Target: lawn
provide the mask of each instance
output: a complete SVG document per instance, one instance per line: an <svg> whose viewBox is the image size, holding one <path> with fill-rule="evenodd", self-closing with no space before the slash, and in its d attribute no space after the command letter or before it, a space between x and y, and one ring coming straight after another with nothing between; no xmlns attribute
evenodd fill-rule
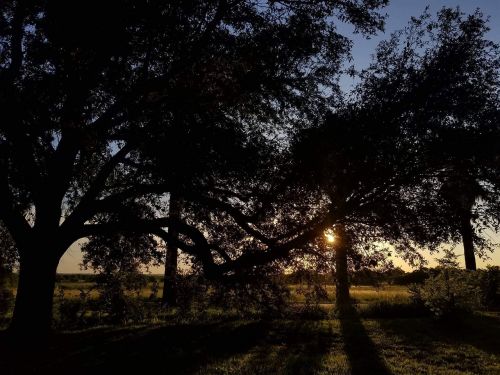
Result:
<svg viewBox="0 0 500 375"><path fill-rule="evenodd" d="M361 319L357 318L324 320L239 320L208 323L115 328L103 327L79 331L57 333L45 348L35 347L27 355L28 343L22 343L18 353L3 335L0 340L2 374L27 373L103 373L122 374L155 372L167 374L448 374L500 374L500 314L481 314L453 322L439 322L430 318L408 319Z"/></svg>
<svg viewBox="0 0 500 375"><path fill-rule="evenodd" d="M385 318L363 318L365 309L380 303L404 305L410 301L407 288L399 286L385 286L381 288L353 286L350 293L360 312L348 318L312 320L297 316L280 319L242 319L230 314L221 314L204 321L176 319L165 323L119 327L97 327L76 331L59 331L51 337L48 344L40 345L22 342L15 346L0 330L0 374L47 373L69 373L76 374L99 373L123 374L155 372L166 374L421 374L500 374L500 313L479 313L452 321L440 321L427 316L410 318L399 310ZM90 285L63 283L67 298L77 297L79 289ZM293 304L299 306L305 302L298 285L290 285ZM329 301L320 305L325 309L332 309L331 301L334 297L334 287L327 286Z"/></svg>

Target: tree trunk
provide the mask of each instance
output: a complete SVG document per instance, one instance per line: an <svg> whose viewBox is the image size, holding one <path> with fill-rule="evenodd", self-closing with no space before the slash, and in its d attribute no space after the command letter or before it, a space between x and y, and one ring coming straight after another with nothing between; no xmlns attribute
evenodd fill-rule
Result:
<svg viewBox="0 0 500 375"><path fill-rule="evenodd" d="M52 318L53 297L56 277L56 271L60 258L44 251L43 246L39 248L35 249L26 254L22 254L20 258L20 264L19 279L13 316L9 331L16 335L39 337L48 334L51 328Z"/></svg>
<svg viewBox="0 0 500 375"><path fill-rule="evenodd" d="M340 225L335 234L336 245L335 248L335 270L336 292L336 310L342 313L348 310L350 306L349 284L348 279L348 272L347 253L349 246L349 239L343 227Z"/></svg>
<svg viewBox="0 0 500 375"><path fill-rule="evenodd" d="M462 237L464 251L465 265L467 270L476 270L476 264L474 248L473 237L474 232L469 215L464 215L461 220L460 232Z"/></svg>
<svg viewBox="0 0 500 375"><path fill-rule="evenodd" d="M164 282L162 300L162 305L172 307L177 305L177 271L178 249L173 241L167 241L164 276ZM169 207L169 218L179 220L181 215L181 199L175 194L170 195ZM170 237L174 240L178 240L178 232L172 228L168 229Z"/></svg>

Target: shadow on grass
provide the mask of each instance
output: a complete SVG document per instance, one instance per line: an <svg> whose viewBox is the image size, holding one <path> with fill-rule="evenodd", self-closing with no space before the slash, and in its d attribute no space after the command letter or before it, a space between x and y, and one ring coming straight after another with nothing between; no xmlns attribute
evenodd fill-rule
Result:
<svg viewBox="0 0 500 375"><path fill-rule="evenodd" d="M333 332L331 324L324 321L312 321L304 320L300 321L276 322L264 345L258 348L237 372L239 374L318 374L328 373L326 366L327 358L335 346L340 347L340 335Z"/></svg>
<svg viewBox="0 0 500 375"><path fill-rule="evenodd" d="M340 321L341 332L344 343L344 349L348 357L351 369L351 375L375 374L380 375L391 375L392 373L386 365L384 360L380 355L378 349L369 336L361 321L359 315L352 306L347 313L342 314Z"/></svg>
<svg viewBox="0 0 500 375"><path fill-rule="evenodd" d="M441 344L457 345L469 345L477 349L486 353L498 356L500 355L500 315L494 316L478 315L463 316L453 319L436 320L431 318L413 319L388 319L379 321L381 328L389 334L396 336L405 343L409 345L417 345L428 348L437 347Z"/></svg>
<svg viewBox="0 0 500 375"><path fill-rule="evenodd" d="M11 349L10 358L0 359L0 367L10 368L12 373L65 373L69 371L74 374L83 373L129 373L158 372L172 374L188 374L216 360L220 360L251 349L265 336L268 328L265 322L238 322L240 323L159 327L152 328L111 330L91 330L78 333L60 334L53 337L46 348L40 348L37 356L18 348L14 354Z"/></svg>
<svg viewBox="0 0 500 375"><path fill-rule="evenodd" d="M137 373L157 372L170 374L222 373L249 374L267 374L271 373L294 374L314 374L324 371L325 358L331 350L335 340L337 348L341 348L341 339L339 334L333 332L331 325L327 322L303 321L254 321L250 322L236 321L232 322L205 324L195 324L175 326L111 329L102 328L69 333L60 333L51 338L47 346L32 347L31 351L21 344L15 351L10 347L8 356L0 355L0 366L2 374L59 373L85 374L92 373ZM0 337L0 349L9 347L4 337Z"/></svg>

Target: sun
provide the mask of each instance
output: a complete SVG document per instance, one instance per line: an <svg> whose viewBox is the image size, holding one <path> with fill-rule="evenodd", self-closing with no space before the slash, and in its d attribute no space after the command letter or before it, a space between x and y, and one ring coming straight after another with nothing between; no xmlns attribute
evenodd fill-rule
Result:
<svg viewBox="0 0 500 375"><path fill-rule="evenodd" d="M335 236L333 234L329 233L325 233L325 237L327 242L330 243L334 243L335 241Z"/></svg>

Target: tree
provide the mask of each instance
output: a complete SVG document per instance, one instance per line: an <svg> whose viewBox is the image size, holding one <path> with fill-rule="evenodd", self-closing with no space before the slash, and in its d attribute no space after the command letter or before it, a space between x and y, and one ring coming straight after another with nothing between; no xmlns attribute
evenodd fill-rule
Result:
<svg viewBox="0 0 500 375"><path fill-rule="evenodd" d="M475 254L481 257L486 255L487 250L493 251L492 243L480 234L486 229L499 230L499 195L500 194L498 161L500 153L495 145L500 141L500 54L499 45L486 39L487 23L479 12L467 19L457 10L449 10L441 15L442 22L447 27L447 31L438 36L447 47L441 49L439 59L443 65L447 63L453 72L450 80L455 88L454 98L456 106L450 115L450 126L442 131L441 136L453 140L446 146L450 151L445 161L438 185L440 201L436 203L443 206L441 220L449 222L450 242L463 242L465 265L468 270L476 270Z"/></svg>
<svg viewBox="0 0 500 375"><path fill-rule="evenodd" d="M492 250L491 244L481 237L481 232L487 228L498 230L499 216L498 149L495 145L500 140L499 113L500 62L499 45L486 39L487 24L479 12L467 19L457 10L449 10L442 13L441 18L448 30L438 36L445 45L439 56L442 65L448 64L453 73L450 80L455 89L454 99L457 105L450 116L450 125L441 135L454 140L447 145L450 151L439 182L441 204L445 207L443 220L450 222L450 240L457 243L460 237L463 244L466 269L476 270L475 254L484 256L487 249Z"/></svg>
<svg viewBox="0 0 500 375"><path fill-rule="evenodd" d="M295 152L299 167L298 180L311 191L324 198L324 205L331 205L326 215L344 238L346 232L370 241L379 240L392 242L401 254L411 260L418 259L419 253L409 249L427 247L435 250L439 244L453 241L465 226L469 231L464 238L472 241L470 230L471 208L479 194L479 185L485 209L475 217L486 224L498 222L498 212L491 209L498 206L498 160L498 129L499 57L497 45L485 39L486 22L479 12L466 17L458 10L444 8L433 21L428 14L412 19L408 27L379 45L374 62L362 75L353 100L330 115L322 125L305 130L296 140ZM443 181L461 182L458 195L465 198L448 206L442 204ZM338 243L338 276L347 274L344 243ZM344 282L339 287L343 302L347 299L347 277L340 277ZM462 221L452 212L469 215ZM361 242L354 238L348 242Z"/></svg>
<svg viewBox="0 0 500 375"><path fill-rule="evenodd" d="M165 260L164 278L164 282L162 298L162 304L165 306L177 306L177 290L176 286L177 282L178 253L178 249L175 242L179 240L177 232L173 228L169 228L169 234L172 238L172 242L167 240L167 244ZM182 201L175 195L171 195L169 198L169 217L177 220L181 220L181 213Z"/></svg>
<svg viewBox="0 0 500 375"><path fill-rule="evenodd" d="M349 40L337 33L332 20L336 18L352 23L360 31L370 33L381 27L383 19L376 11L386 0L314 1L307 2L201 1L146 2L126 1L79 1L68 3L8 0L0 3L0 108L4 117L0 130L0 217L19 251L20 275L11 330L33 334L45 332L50 326L55 273L60 258L71 244L81 238L121 232L152 233L176 243L163 229L167 227L179 233L178 247L197 257L210 275L227 273L237 267L268 261L275 253L239 254L237 259L226 256L223 264L215 264L214 251L198 229L188 223L170 219L162 213L164 199L170 193L182 192L182 198L230 217L249 233L259 236L240 207L233 207L235 195L221 189L234 176L214 172L225 170L223 162L204 172L212 157L224 154L219 147L234 143L236 150L229 160L239 153L238 146L245 146L255 139L268 142L288 127L315 119L335 98L336 77L342 60L349 48ZM188 148L168 158L170 145ZM295 244L290 243L277 249L281 255ZM332 95L326 97L321 87L332 87ZM160 165L173 173L156 173ZM136 207L151 207L146 214Z"/></svg>

